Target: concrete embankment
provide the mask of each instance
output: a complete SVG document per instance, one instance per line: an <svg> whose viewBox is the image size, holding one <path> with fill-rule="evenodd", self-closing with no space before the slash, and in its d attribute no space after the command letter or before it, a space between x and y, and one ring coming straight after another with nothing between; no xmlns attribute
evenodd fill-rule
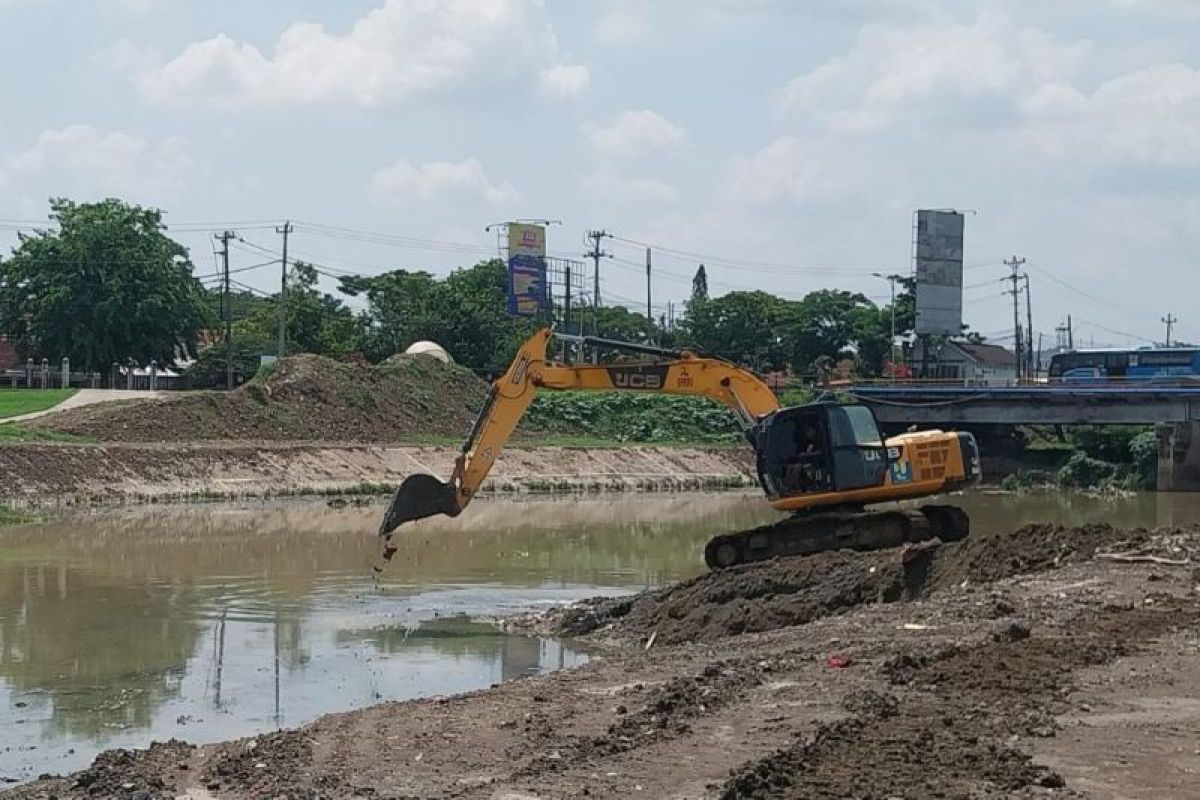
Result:
<svg viewBox="0 0 1200 800"><path fill-rule="evenodd" d="M386 490L413 473L426 472L442 477L450 475L458 448L446 446L395 446L347 444L131 444L85 445L33 444L0 447L0 502L25 503L147 501L212 496L269 496ZM744 448L640 447L607 448L519 447L505 450L484 487L485 491L506 492L713 488L753 486L753 462Z"/></svg>

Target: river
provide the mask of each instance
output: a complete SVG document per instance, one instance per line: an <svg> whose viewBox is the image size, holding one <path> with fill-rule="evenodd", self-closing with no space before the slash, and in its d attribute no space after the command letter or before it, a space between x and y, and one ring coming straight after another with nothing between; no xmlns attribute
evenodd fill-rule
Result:
<svg viewBox="0 0 1200 800"><path fill-rule="evenodd" d="M632 494L583 499L477 501L460 519L427 520L398 536L399 551L377 587L370 577L381 506L333 508L314 502L144 508L99 513L46 524L0 529L0 781L25 781L44 772L64 773L84 766L103 748L139 746L173 737L205 743L304 723L324 713L348 710L383 700L462 692L517 677L583 663L588 656L568 643L502 634L479 619L600 594L631 592L698 574L703 543L714 533L762 524L777 518L755 494ZM1137 495L1112 501L1067 494L1001 495L980 492L958 498L978 530L1005 530L1033 520L1069 524L1108 522L1121 526L1186 524L1200 520L1200 495Z"/></svg>

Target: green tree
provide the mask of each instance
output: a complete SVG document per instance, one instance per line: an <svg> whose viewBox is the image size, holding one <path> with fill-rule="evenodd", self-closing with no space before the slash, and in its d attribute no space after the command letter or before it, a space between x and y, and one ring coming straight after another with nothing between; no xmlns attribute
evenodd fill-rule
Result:
<svg viewBox="0 0 1200 800"><path fill-rule="evenodd" d="M643 314L634 312L623 306L606 306L600 308L596 315L597 336L603 338L632 343L661 342L661 329ZM591 322L589 317L584 324L589 334L591 331Z"/></svg>
<svg viewBox="0 0 1200 800"><path fill-rule="evenodd" d="M359 349L363 343L362 323L341 300L318 289L318 271L310 264L300 260L292 265L289 274L286 301L286 353L309 353L337 356ZM239 318L237 304L233 306L235 342L246 345L258 353L276 353L278 349L278 327L279 297L277 293L269 297L257 297L247 312Z"/></svg>
<svg viewBox="0 0 1200 800"><path fill-rule="evenodd" d="M0 323L15 334L18 348L26 357L55 359L68 355L74 368L105 372L113 362L127 361L173 363L177 347L194 348L198 333L211 319L203 289L194 274L186 249L166 235L161 212L111 199L95 203L77 203L64 199L51 199L50 208L58 229L22 235L10 258L0 262Z"/></svg>
<svg viewBox="0 0 1200 800"><path fill-rule="evenodd" d="M806 295L801 301L789 305L786 321L783 327L785 340L790 344L790 363L797 372L808 373L819 359L835 362L857 343L864 332L873 333L878 310L861 294L837 290L819 290Z"/></svg>
<svg viewBox="0 0 1200 800"><path fill-rule="evenodd" d="M713 298L691 302L681 323L682 343L698 350L751 364L760 370L777 369L786 365L791 355L791 341L786 335L793 325L796 313L795 303L761 291L740 291Z"/></svg>
<svg viewBox="0 0 1200 800"><path fill-rule="evenodd" d="M507 271L502 261L490 260L465 269L456 270L442 282L427 273L399 270L377 276L343 278L341 289L346 294L365 297L367 301L365 349L369 359L380 360L403 350L417 340L432 340L444 347L458 363L476 370L505 369L519 345L533 331L534 323L527 320L515 320L507 315Z"/></svg>

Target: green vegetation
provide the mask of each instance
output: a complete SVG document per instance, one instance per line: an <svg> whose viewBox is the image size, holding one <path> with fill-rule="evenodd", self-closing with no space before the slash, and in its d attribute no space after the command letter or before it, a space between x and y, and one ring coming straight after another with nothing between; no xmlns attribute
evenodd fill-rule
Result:
<svg viewBox="0 0 1200 800"><path fill-rule="evenodd" d="M37 521L36 515L31 514L13 509L0 503L0 526L26 524Z"/></svg>
<svg viewBox="0 0 1200 800"><path fill-rule="evenodd" d="M0 419L42 411L54 407L76 393L76 389L48 389L44 390L28 389L0 389Z"/></svg>
<svg viewBox="0 0 1200 800"><path fill-rule="evenodd" d="M198 359L188 375L197 389L224 383L225 353L223 346L196 348L202 332L218 333L221 292L201 286L185 248L168 236L163 213L113 199L89 204L55 198L49 205L57 228L23 236L11 255L0 262L0 323L12 332L21 357L71 358L73 368L107 373L114 362L173 363L182 348ZM518 345L541 323L507 315L507 265L494 259L456 270L443 279L418 269L398 269L378 274L339 277L340 294L361 299L366 307L358 314L340 299L319 289L320 267L300 261L291 266L287 291L287 353L277 354L278 296L240 290L229 297L235 345L234 370L238 384L255 375L261 354L361 355L377 363L421 340L437 341L462 365L479 373L497 373L508 366ZM853 360L862 375L879 375L888 353L893 316L898 335L910 332L915 318L912 281L901 281L894 308L876 306L862 294L837 290L817 290L796 301L759 291L741 291L710 297L702 267L697 273L691 297L673 326L618 305L599 309L595 320L585 310L583 326L603 338L683 348L731 359L763 371L788 369L802 375L826 374L839 359ZM579 322L573 319L562 327L576 333Z"/></svg>
<svg viewBox="0 0 1200 800"><path fill-rule="evenodd" d="M301 261L293 264L289 272L286 322L287 354L310 353L331 356L343 356L363 348L364 325L342 301L317 289L318 271L311 265ZM278 296L263 297L250 292L239 292L232 295L231 315L235 346L233 354L235 383L257 376L261 378L261 354L278 354ZM188 373L194 387L203 388L224 385L226 353L223 347L215 346L201 351ZM214 288L208 292L208 303L213 315L219 314L221 294Z"/></svg>
<svg viewBox="0 0 1200 800"><path fill-rule="evenodd" d="M16 423L0 424L0 445L9 444L47 442L70 443L91 443L97 441L93 438L40 428L28 428Z"/></svg>
<svg viewBox="0 0 1200 800"><path fill-rule="evenodd" d="M567 391L542 394L536 398L526 418L528 427L559 433L590 436L621 443L689 442L693 443L732 442L738 439L739 429L731 412L713 401L696 397L622 393L595 393Z"/></svg>
<svg viewBox="0 0 1200 800"><path fill-rule="evenodd" d="M67 355L74 370L108 372L112 364L132 358L144 364L156 359L161 365L174 362L177 345L195 346L199 332L211 319L203 288L195 275L186 248L166 236L162 212L130 205L115 199L80 204L63 198L50 201L51 217L58 228L21 236L11 255L0 263L0 323L12 333L21 356L56 361Z"/></svg>
<svg viewBox="0 0 1200 800"><path fill-rule="evenodd" d="M1153 430L1144 426L1083 426L1069 430L1064 440L1035 439L1028 443L1024 460L1032 466L1005 477L1002 488L1013 490L1056 487L1070 489L1101 490L1153 490L1156 484L1157 468L1157 440ZM1047 468L1056 463L1058 468Z"/></svg>

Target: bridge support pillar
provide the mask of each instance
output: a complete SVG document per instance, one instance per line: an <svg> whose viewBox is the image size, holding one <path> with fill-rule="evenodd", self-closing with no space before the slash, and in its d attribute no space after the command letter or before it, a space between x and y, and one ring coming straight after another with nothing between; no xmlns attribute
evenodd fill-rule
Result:
<svg viewBox="0 0 1200 800"><path fill-rule="evenodd" d="M1180 422L1178 423L1160 423L1156 425L1159 457L1158 462L1157 487L1159 491L1172 492L1200 492L1200 422Z"/></svg>

